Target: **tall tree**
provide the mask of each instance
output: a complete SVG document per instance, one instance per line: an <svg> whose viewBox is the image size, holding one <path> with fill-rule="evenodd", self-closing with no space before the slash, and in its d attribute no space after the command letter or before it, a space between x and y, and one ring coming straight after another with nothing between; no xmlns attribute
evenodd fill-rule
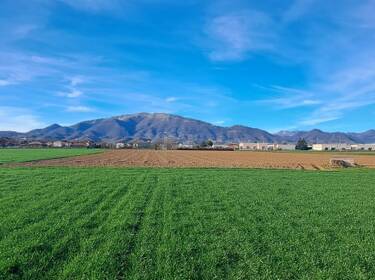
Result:
<svg viewBox="0 0 375 280"><path fill-rule="evenodd" d="M305 139L304 138L300 138L302 139L299 139L296 145L296 148L294 149L299 150L308 150L309 148L307 143Z"/></svg>

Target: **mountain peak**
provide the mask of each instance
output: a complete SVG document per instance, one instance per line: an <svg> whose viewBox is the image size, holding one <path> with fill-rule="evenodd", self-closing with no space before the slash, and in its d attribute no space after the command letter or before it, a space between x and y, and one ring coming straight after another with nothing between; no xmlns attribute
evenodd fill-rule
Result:
<svg viewBox="0 0 375 280"><path fill-rule="evenodd" d="M324 133L322 130L318 129L314 129L309 132L313 133Z"/></svg>
<svg viewBox="0 0 375 280"><path fill-rule="evenodd" d="M54 123L56 124L53 124L45 128L46 129L50 129L48 130L60 128L63 126L59 126L61 125Z"/></svg>
<svg viewBox="0 0 375 280"><path fill-rule="evenodd" d="M125 120L133 118L167 118L176 117L180 117L180 116L164 113L154 113L140 112L142 113L125 114L113 117L113 119Z"/></svg>
<svg viewBox="0 0 375 280"><path fill-rule="evenodd" d="M370 130L363 133L329 133L318 129L314 129L310 131L282 131L275 134L271 134L266 131L241 125L236 125L229 127L224 127L218 126L202 121L171 114L163 113L144 113L129 114L107 118L84 121L68 127L64 127L57 124L53 124L43 129L39 129L33 130L27 133L5 132L0 132L0 137L25 137L30 139L71 140L90 139L96 141L105 141L109 142L124 141L127 139L150 139L156 142L166 136L181 142L194 142L198 143L210 139L217 142L241 142L296 143L298 139L303 138L310 143L375 143L375 130Z"/></svg>

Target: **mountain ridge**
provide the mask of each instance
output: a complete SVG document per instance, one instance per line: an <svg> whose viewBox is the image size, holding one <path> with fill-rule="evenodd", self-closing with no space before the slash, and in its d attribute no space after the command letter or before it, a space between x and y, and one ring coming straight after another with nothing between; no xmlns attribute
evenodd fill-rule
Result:
<svg viewBox="0 0 375 280"><path fill-rule="evenodd" d="M203 121L171 114L163 113L135 113L84 121L78 123L70 126L62 126L58 124L54 124L41 129L35 129L25 133L21 133L12 131L0 131L0 137L21 138L45 140L86 140L115 142L119 141L139 139L149 139L156 141L167 137L182 142L200 142L208 139L218 142L257 142L280 143L296 143L298 139L303 138L310 143L346 143L350 144L359 143L375 143L375 130L371 129L362 133L325 132L319 129L315 129L308 131L283 131L273 134L261 129L240 125L235 125L228 127L217 126Z"/></svg>

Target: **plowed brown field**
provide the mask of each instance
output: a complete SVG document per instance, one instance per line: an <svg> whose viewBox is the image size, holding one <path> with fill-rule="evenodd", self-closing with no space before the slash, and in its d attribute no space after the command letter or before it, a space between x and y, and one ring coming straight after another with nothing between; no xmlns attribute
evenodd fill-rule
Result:
<svg viewBox="0 0 375 280"><path fill-rule="evenodd" d="M315 170L313 169L325 169L329 168L329 162L330 158L340 156L340 157L353 158L357 164L367 167L375 167L375 155L348 155L328 153L300 152L243 152L213 151L166 151L144 150L113 150L104 153L67 158L50 160L45 160L21 164L24 166L100 166L135 167L216 167L259 168L303 169Z"/></svg>

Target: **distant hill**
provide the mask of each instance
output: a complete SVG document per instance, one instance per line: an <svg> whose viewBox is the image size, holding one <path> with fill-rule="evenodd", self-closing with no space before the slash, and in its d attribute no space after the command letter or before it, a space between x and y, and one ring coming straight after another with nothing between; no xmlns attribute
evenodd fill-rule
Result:
<svg viewBox="0 0 375 280"><path fill-rule="evenodd" d="M178 141L187 142L200 142L209 139L218 142L261 142L276 143L274 142L296 143L299 138L304 138L310 143L375 143L375 130L371 130L363 133L343 133L339 132L333 133L324 132L316 129L311 131L294 131L296 132L283 131L279 133L272 134L260 129L237 125L229 127L224 127L216 126L206 122L174 115L162 113L140 113L134 114L124 115L101 119L85 121L68 127L55 124L42 129L38 129L25 133L11 132L13 131L0 132L0 137L22 138L52 140L76 140L90 139L96 141L108 141L112 142L116 141L138 139L150 139L154 141L167 137Z"/></svg>
<svg viewBox="0 0 375 280"><path fill-rule="evenodd" d="M299 131L287 133L283 132L276 134L281 137L284 141L291 142L295 142L302 138L303 138L309 143L355 143L362 140L358 139L356 140L347 134L339 132L330 133L326 132L316 129L309 131Z"/></svg>
<svg viewBox="0 0 375 280"><path fill-rule="evenodd" d="M371 130L361 133L351 133L335 132L329 133L331 132L326 132L316 129L309 131L293 131L295 132L282 131L276 134L275 134L283 139L283 141L290 142L295 142L299 140L297 139L303 138L309 143L346 143L350 144L359 143L375 143L375 130Z"/></svg>

